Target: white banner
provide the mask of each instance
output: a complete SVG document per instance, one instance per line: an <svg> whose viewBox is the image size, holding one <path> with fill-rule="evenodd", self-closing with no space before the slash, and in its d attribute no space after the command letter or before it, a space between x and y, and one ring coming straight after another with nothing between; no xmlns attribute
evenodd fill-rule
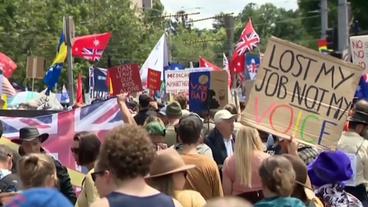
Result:
<svg viewBox="0 0 368 207"><path fill-rule="evenodd" d="M359 65L367 71L368 67L368 35L363 35L365 36L354 36L350 37L350 44L351 52L353 63Z"/></svg>

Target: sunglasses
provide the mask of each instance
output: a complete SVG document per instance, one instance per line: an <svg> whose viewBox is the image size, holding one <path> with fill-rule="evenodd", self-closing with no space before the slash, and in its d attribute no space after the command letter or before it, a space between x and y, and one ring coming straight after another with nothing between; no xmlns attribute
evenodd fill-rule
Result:
<svg viewBox="0 0 368 207"><path fill-rule="evenodd" d="M106 170L100 170L102 171L98 171L91 173L92 179L95 183L95 180L96 182L97 176L101 176L105 174Z"/></svg>
<svg viewBox="0 0 368 207"><path fill-rule="evenodd" d="M79 152L79 148L71 148L71 152L75 153L76 154L80 153Z"/></svg>

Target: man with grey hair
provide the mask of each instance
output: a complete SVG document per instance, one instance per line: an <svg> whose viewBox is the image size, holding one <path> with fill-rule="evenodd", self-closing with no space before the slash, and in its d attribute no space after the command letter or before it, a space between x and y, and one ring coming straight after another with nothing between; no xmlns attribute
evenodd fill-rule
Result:
<svg viewBox="0 0 368 207"><path fill-rule="evenodd" d="M229 156L233 154L235 137L234 133L234 122L236 118L236 115L232 114L227 110L224 109L217 112L214 117L215 127L209 134L205 142L211 149L213 154L213 157L218 166L221 168L225 159Z"/></svg>
<svg viewBox="0 0 368 207"><path fill-rule="evenodd" d="M11 171L13 165L12 160L12 153L7 146L3 145L0 145L0 193L9 192L15 192L19 190L20 190L21 184L21 183L18 177L14 174Z"/></svg>

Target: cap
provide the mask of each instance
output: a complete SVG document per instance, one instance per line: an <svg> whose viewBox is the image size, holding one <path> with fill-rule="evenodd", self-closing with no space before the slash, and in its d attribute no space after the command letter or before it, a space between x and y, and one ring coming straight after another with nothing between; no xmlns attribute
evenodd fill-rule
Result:
<svg viewBox="0 0 368 207"><path fill-rule="evenodd" d="M227 120L236 118L237 115L232 114L227 110L224 109L217 111L214 117L214 122L217 123L218 123L224 120Z"/></svg>

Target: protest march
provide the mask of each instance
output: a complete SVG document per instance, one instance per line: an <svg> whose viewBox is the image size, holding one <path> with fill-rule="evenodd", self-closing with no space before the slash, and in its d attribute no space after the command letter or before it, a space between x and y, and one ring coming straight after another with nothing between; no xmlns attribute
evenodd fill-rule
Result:
<svg viewBox="0 0 368 207"><path fill-rule="evenodd" d="M362 1L294 0L292 9L279 0L261 5L228 0L235 12L225 14L225 6L218 2L187 0L186 4L176 0L85 1L66 2L34 0L23 4L18 0L0 3L0 15L5 21L0 21L0 95L0 206L17 207L119 207L253 207L368 207L368 27L368 16L359 9L368 9L368 5ZM188 12L187 3L205 12L221 9L212 17L194 18L201 12ZM315 25L321 31L315 36ZM56 48L56 56L50 48Z"/></svg>

